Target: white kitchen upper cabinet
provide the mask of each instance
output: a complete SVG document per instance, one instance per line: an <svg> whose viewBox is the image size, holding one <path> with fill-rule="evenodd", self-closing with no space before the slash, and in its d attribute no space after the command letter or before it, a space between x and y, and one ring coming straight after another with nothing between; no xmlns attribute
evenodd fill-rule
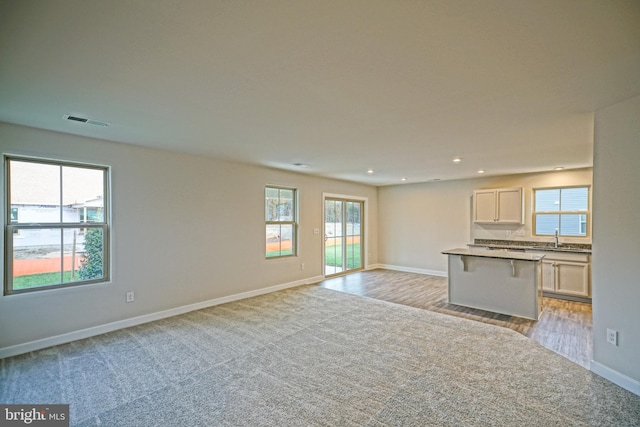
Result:
<svg viewBox="0 0 640 427"><path fill-rule="evenodd" d="M523 193L522 188L507 188L503 189L474 190L474 223L491 223L522 224L524 219L523 198Z"/></svg>
<svg viewBox="0 0 640 427"><path fill-rule="evenodd" d="M495 190L476 190L474 193L474 222L495 222L496 216L496 194Z"/></svg>

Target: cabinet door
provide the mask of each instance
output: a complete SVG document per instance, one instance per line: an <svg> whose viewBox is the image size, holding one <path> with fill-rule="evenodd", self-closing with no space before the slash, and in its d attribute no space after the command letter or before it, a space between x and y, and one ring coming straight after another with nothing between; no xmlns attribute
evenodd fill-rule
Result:
<svg viewBox="0 0 640 427"><path fill-rule="evenodd" d="M520 224L523 223L523 209L522 188L517 188L513 189L497 190L497 216L498 222L507 223L516 223Z"/></svg>
<svg viewBox="0 0 640 427"><path fill-rule="evenodd" d="M555 263L552 261L542 261L542 285L543 291L555 292L556 290L555 284L556 278Z"/></svg>
<svg viewBox="0 0 640 427"><path fill-rule="evenodd" d="M488 222L493 223L497 220L496 213L496 194L495 190L480 190L474 192L474 222Z"/></svg>
<svg viewBox="0 0 640 427"><path fill-rule="evenodd" d="M557 278L556 290L558 292L570 295L589 297L589 264L585 263L556 262Z"/></svg>

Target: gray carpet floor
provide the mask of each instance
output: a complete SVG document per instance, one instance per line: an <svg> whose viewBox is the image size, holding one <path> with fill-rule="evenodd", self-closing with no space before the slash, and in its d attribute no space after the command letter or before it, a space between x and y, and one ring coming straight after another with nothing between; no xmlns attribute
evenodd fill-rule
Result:
<svg viewBox="0 0 640 427"><path fill-rule="evenodd" d="M305 286L205 309L0 361L0 403L70 403L72 426L499 426L640 426L640 398L511 330L404 306L360 297L314 286Z"/></svg>

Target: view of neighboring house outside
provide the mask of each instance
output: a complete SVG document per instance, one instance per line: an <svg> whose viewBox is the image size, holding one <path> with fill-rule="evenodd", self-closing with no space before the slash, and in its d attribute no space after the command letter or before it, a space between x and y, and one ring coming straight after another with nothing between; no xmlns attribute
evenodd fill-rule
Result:
<svg viewBox="0 0 640 427"><path fill-rule="evenodd" d="M22 229L14 231L14 242L13 246L15 253L34 247L42 249L52 246L53 251L60 252L60 238L57 230L52 230L48 233L44 230L36 230ZM57 222L60 210L59 206L34 205L26 204L11 204L11 224L40 223L46 223ZM90 222L102 217L103 213L103 198L98 198L85 202L62 207L63 222L73 223L78 222ZM76 242L78 255L82 252L85 228L76 233ZM65 230L65 242L70 242L74 230ZM65 243L65 250L70 249L71 243Z"/></svg>
<svg viewBox="0 0 640 427"><path fill-rule="evenodd" d="M586 237L588 233L589 201L589 187L565 187L534 189L534 235L553 235L557 232L559 236L580 237Z"/></svg>

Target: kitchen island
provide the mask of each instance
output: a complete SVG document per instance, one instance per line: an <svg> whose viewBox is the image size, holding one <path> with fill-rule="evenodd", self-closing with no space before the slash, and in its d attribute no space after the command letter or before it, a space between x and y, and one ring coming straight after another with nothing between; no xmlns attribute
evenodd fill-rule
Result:
<svg viewBox="0 0 640 427"><path fill-rule="evenodd" d="M545 255L514 251L479 249L457 248L441 252L448 255L448 302L453 304L536 320L537 320L542 309L542 290L541 261Z"/></svg>

